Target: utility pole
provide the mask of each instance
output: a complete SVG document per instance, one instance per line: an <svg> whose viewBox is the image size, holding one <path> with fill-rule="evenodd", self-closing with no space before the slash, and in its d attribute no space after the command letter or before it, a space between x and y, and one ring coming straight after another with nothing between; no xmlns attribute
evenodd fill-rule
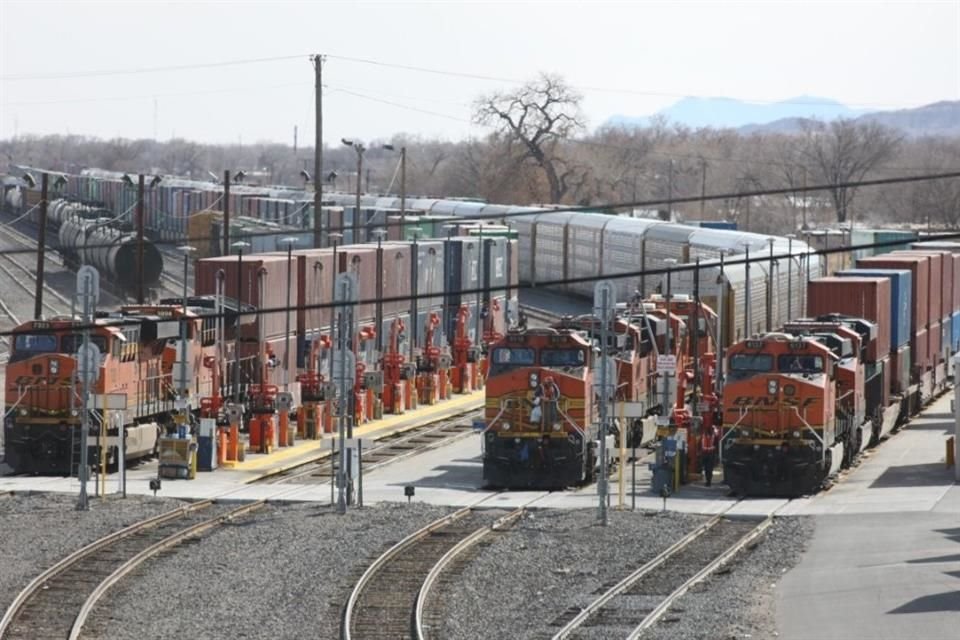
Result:
<svg viewBox="0 0 960 640"><path fill-rule="evenodd" d="M608 409L615 396L616 382L615 366L611 368L612 358L608 358L608 331L615 318L615 289L610 281L601 281L596 284L594 290L594 315L600 322L600 345L598 359L600 378L598 395L600 404L599 415L599 445L600 471L598 477L599 514L603 527L608 525L607 501L609 492L606 439L608 431Z"/></svg>
<svg viewBox="0 0 960 640"><path fill-rule="evenodd" d="M46 228L48 205L48 175L45 171L41 177L41 191L39 231L38 240L37 266L36 271L37 276L35 294L35 306L34 319L39 320L42 316L42 307L44 276L44 266L46 239Z"/></svg>
<svg viewBox="0 0 960 640"><path fill-rule="evenodd" d="M322 170L323 164L322 87L322 67L325 60L324 56L317 54L312 57L315 74L315 136L314 175L314 248L320 248L322 237L322 195L324 175Z"/></svg>
<svg viewBox="0 0 960 640"><path fill-rule="evenodd" d="M671 158L668 165L668 210L667 214L668 216L667 220L668 222L672 221L672 210L673 188L673 170L674 162Z"/></svg>
<svg viewBox="0 0 960 640"><path fill-rule="evenodd" d="M405 146L402 146L400 151L401 155L401 192L400 194L401 202L400 206L401 210L400 214L401 216L401 231L404 227L405 221L406 180L406 150Z"/></svg>
<svg viewBox="0 0 960 640"><path fill-rule="evenodd" d="M707 163L705 159L701 158L701 190L700 213L700 219L703 220L705 215L705 203L706 187L707 167Z"/></svg>
<svg viewBox="0 0 960 640"><path fill-rule="evenodd" d="M808 227L807 222L807 210L808 194L806 190L807 184L807 170L804 165L802 172L803 201L802 213L803 223L803 228L805 231Z"/></svg>
<svg viewBox="0 0 960 640"><path fill-rule="evenodd" d="M137 296L138 300L138 304L143 304L145 299L144 284L144 200L145 176L141 172L138 176L137 209L137 265L138 287Z"/></svg>
<svg viewBox="0 0 960 640"><path fill-rule="evenodd" d="M229 256L231 252L230 235L230 186L231 178L229 169L224 171L224 189L223 212L224 216L223 233L223 251L222 255ZM239 288L238 290L238 301L239 299Z"/></svg>

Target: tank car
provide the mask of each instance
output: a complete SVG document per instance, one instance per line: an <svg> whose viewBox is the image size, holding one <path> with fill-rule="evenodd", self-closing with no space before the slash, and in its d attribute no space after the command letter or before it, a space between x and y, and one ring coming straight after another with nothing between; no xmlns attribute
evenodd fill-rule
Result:
<svg viewBox="0 0 960 640"><path fill-rule="evenodd" d="M488 486L516 489L558 489L582 484L591 480L595 471L597 429L593 414L593 373L590 366L591 345L580 333L567 329L529 329L510 332L490 349L489 368L486 384L485 426L483 433L483 479Z"/></svg>

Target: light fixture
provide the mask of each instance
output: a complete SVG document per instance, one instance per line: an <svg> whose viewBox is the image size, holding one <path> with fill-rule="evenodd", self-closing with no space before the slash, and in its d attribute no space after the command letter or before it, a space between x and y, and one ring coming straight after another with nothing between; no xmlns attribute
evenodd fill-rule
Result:
<svg viewBox="0 0 960 640"><path fill-rule="evenodd" d="M26 172L23 176L24 181L27 183L30 188L34 188L36 185L36 181L30 172Z"/></svg>
<svg viewBox="0 0 960 640"><path fill-rule="evenodd" d="M242 182L246 176L247 175L245 171L241 170L236 172L234 176L234 181L238 182Z"/></svg>
<svg viewBox="0 0 960 640"><path fill-rule="evenodd" d="M344 145L347 146L353 146L354 142L350 139L342 138L341 140Z"/></svg>
<svg viewBox="0 0 960 640"><path fill-rule="evenodd" d="M134 182L132 178L127 174L122 175L122 182L127 185L132 187L133 185L134 187Z"/></svg>
<svg viewBox="0 0 960 640"><path fill-rule="evenodd" d="M338 175L336 171L331 171L326 177L326 181L329 183L333 183L336 179Z"/></svg>
<svg viewBox="0 0 960 640"><path fill-rule="evenodd" d="M300 170L299 174L303 179L305 183L309 183L311 181L311 177L309 173L305 170Z"/></svg>
<svg viewBox="0 0 960 640"><path fill-rule="evenodd" d="M148 187L152 188L156 187L162 180L161 176L155 175L151 180Z"/></svg>
<svg viewBox="0 0 960 640"><path fill-rule="evenodd" d="M219 178L216 174L211 171L208 170L207 172L214 184L219 184Z"/></svg>

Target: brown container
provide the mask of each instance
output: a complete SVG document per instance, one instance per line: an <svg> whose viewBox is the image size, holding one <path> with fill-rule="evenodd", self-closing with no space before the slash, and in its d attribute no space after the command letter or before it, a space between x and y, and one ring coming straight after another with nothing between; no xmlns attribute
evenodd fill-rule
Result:
<svg viewBox="0 0 960 640"><path fill-rule="evenodd" d="M911 351L909 345L905 345L898 350L891 352L890 359L890 392L893 394L901 394L905 392L910 383L910 372L911 364L910 357Z"/></svg>
<svg viewBox="0 0 960 640"><path fill-rule="evenodd" d="M276 309L270 312L257 314L257 328L250 338L257 338L262 324L263 336L267 339L285 335L287 294L288 288L292 287L291 304L296 300L297 286L297 270L292 270L288 281L287 274L287 257L278 255L254 255L249 257L243 256L241 261L235 256L227 256L198 260L196 264L196 291L198 295L216 294L216 273L223 268L225 274L225 292L228 297L237 298L237 288L238 266L241 280L240 301L264 309ZM291 333L294 326L295 318L291 318ZM242 323L247 325L248 319L244 318Z"/></svg>
<svg viewBox="0 0 960 640"><path fill-rule="evenodd" d="M808 315L815 316L836 313L862 318L877 324L877 339L867 346L867 357L869 361L876 362L890 352L890 332L891 284L889 278L859 278L829 277L810 281L808 285Z"/></svg>
<svg viewBox="0 0 960 640"><path fill-rule="evenodd" d="M951 315L960 310L960 253L952 253L953 271L953 280L954 284L953 289L953 302Z"/></svg>
<svg viewBox="0 0 960 640"><path fill-rule="evenodd" d="M411 243L396 241L383 244L382 286L384 302L384 320L392 319L398 315L407 316L405 322L409 322L409 316L413 303L410 299L412 288Z"/></svg>
<svg viewBox="0 0 960 640"><path fill-rule="evenodd" d="M301 284L298 299L298 330L305 335L311 335L317 332L329 334L332 313L330 305L333 301L334 274L332 248L323 249L307 249L293 252L297 262L298 274Z"/></svg>
<svg viewBox="0 0 960 640"><path fill-rule="evenodd" d="M940 321L944 316L949 314L949 308L952 303L953 273L948 261L952 259L952 253L944 251L936 251L904 250L891 253L891 255L918 255L927 257L930 262L929 299L929 322Z"/></svg>
<svg viewBox="0 0 960 640"><path fill-rule="evenodd" d="M884 255L864 258L857 261L858 268L886 269L907 269L911 271L911 302L912 326L914 331L927 328L929 321L929 259L923 256L917 256L885 254Z"/></svg>

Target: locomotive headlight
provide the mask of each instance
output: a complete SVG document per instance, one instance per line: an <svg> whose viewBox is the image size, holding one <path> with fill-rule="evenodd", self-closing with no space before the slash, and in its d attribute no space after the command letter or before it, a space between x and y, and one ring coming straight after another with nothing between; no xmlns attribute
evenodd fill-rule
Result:
<svg viewBox="0 0 960 640"><path fill-rule="evenodd" d="M78 416L78 412L76 409L72 409L71 412L70 412L73 417L77 417Z"/></svg>
<svg viewBox="0 0 960 640"><path fill-rule="evenodd" d="M23 416L27 416L28 414L28 410L25 408L21 408L20 411L20 415Z"/></svg>
<svg viewBox="0 0 960 640"><path fill-rule="evenodd" d="M776 395L778 390L778 383L775 379L773 380L768 380L768 395Z"/></svg>
<svg viewBox="0 0 960 640"><path fill-rule="evenodd" d="M58 375L59 371L59 360L55 359L49 360L49 370L50 374L54 375Z"/></svg>
<svg viewBox="0 0 960 640"><path fill-rule="evenodd" d="M535 371L529 374L529 383L531 388L536 388L539 382L538 375Z"/></svg>
<svg viewBox="0 0 960 640"><path fill-rule="evenodd" d="M501 423L501 429L504 431L509 431L511 427L510 423L505 421Z"/></svg>
<svg viewBox="0 0 960 640"><path fill-rule="evenodd" d="M559 432L561 428L561 424L559 423L554 423L552 428L554 429L552 430Z"/></svg>
<svg viewBox="0 0 960 640"><path fill-rule="evenodd" d="M793 432L793 436L795 439L799 439L801 435L800 432L801 431L795 431Z"/></svg>

